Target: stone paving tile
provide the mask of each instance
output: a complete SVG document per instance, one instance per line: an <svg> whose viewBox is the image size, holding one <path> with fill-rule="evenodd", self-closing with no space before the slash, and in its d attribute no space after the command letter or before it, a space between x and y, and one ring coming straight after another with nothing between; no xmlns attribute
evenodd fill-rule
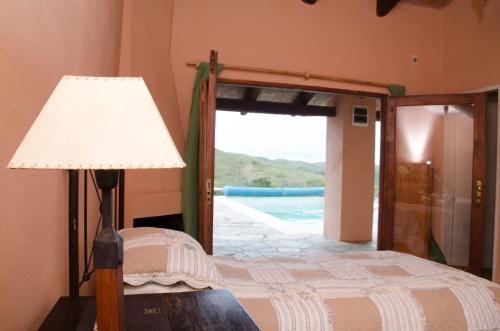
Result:
<svg viewBox="0 0 500 331"><path fill-rule="evenodd" d="M357 243L351 243L332 240L322 235L314 234L287 234L270 227L263 223L251 218L244 214L218 203L216 198L214 208L214 238L213 249L214 255L230 255L243 256L255 258L261 257L284 256L300 256L322 254L330 254L334 252L353 251L369 251L376 250L376 242L372 241Z"/></svg>

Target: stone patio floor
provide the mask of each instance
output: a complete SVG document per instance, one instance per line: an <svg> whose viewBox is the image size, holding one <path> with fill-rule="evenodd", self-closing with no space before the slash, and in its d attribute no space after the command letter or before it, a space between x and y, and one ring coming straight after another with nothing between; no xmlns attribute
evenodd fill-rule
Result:
<svg viewBox="0 0 500 331"><path fill-rule="evenodd" d="M218 202L215 196L214 211L214 228L213 251L213 255L232 255L248 257L296 256L302 256L349 251L369 251L376 250L376 241L372 241L357 243L342 242L330 239L320 234L290 234L284 233L273 228L258 220L252 218L247 215Z"/></svg>

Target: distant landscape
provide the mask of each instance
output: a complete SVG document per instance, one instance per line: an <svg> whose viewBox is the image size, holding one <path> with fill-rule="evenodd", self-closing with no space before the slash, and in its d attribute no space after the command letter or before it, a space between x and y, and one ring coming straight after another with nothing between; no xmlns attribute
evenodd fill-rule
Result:
<svg viewBox="0 0 500 331"><path fill-rule="evenodd" d="M261 157L257 157L241 154L227 152L215 150L215 187L221 187L229 185L238 186L263 187L311 187L324 186L325 162L310 163L301 161L295 161L280 159L273 160ZM375 194L378 194L378 176L379 170L377 165L375 172Z"/></svg>

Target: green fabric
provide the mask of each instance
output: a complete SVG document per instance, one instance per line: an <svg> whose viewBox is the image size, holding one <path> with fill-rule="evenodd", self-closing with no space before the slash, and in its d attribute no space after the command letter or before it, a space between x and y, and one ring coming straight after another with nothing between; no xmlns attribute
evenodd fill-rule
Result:
<svg viewBox="0 0 500 331"><path fill-rule="evenodd" d="M404 85L393 84L389 84L389 86L388 88L390 92L391 96L397 97L406 95L406 89Z"/></svg>
<svg viewBox="0 0 500 331"><path fill-rule="evenodd" d="M199 226L198 222L199 216L198 182L199 160L199 141L200 121L199 117L200 103L200 82L208 79L210 67L208 63L202 62L199 66L194 82L192 99L190 112L188 134L184 154L184 160L187 166L183 169L182 188L182 208L184 231L189 234L195 239L199 240ZM220 72L225 65L219 64L216 72Z"/></svg>
<svg viewBox="0 0 500 331"><path fill-rule="evenodd" d="M432 232L431 230L429 241L429 259L436 262L444 264L448 264L445 257L434 237Z"/></svg>

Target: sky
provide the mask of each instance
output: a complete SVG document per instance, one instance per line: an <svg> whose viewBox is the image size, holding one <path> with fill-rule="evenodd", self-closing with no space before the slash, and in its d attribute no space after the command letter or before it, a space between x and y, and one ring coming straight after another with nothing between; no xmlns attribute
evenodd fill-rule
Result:
<svg viewBox="0 0 500 331"><path fill-rule="evenodd" d="M228 152L238 153L275 159L284 159L311 162L324 162L326 151L326 117L308 117L281 115L274 115L250 113L243 115L237 112L217 111L216 116L216 138L215 145L217 149ZM379 153L377 150L376 159L377 161ZM376 146L380 145L378 140Z"/></svg>

